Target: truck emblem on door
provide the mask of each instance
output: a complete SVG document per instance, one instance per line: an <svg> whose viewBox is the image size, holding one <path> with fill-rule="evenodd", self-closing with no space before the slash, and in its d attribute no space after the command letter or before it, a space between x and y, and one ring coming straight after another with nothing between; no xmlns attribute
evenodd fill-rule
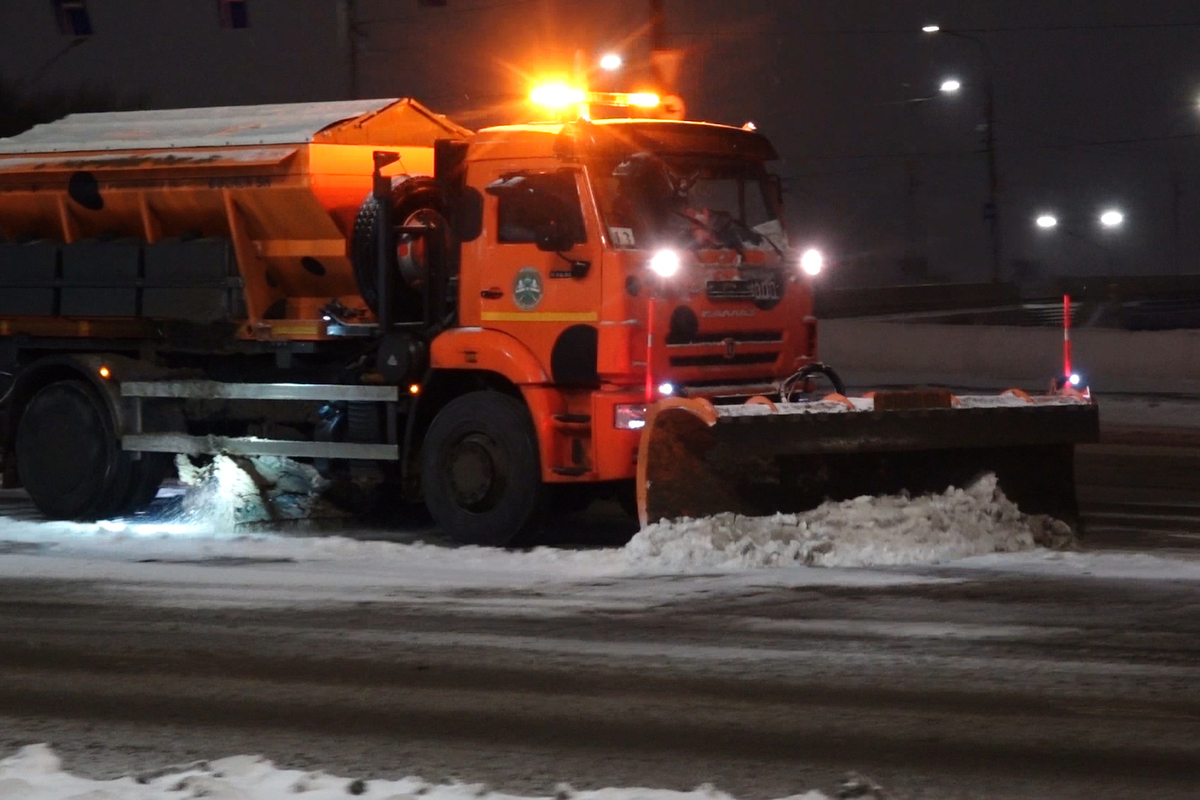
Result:
<svg viewBox="0 0 1200 800"><path fill-rule="evenodd" d="M538 306L543 296L543 282L539 271L531 267L521 268L517 274L513 290L513 296L516 306L523 311L530 311Z"/></svg>

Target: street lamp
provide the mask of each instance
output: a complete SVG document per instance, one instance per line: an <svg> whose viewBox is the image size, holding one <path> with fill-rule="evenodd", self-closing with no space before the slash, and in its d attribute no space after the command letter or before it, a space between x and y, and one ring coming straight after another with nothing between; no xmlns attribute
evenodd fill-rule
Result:
<svg viewBox="0 0 1200 800"><path fill-rule="evenodd" d="M988 200L984 210L984 217L989 222L992 256L992 282L1000 282L1002 275L1002 245L998 204L999 186L995 130L995 111L993 69L991 54L985 42L976 36L959 31L944 29L936 24L927 24L921 29L925 33L931 35L941 34L968 41L977 47L981 55L984 71L985 109L985 137L989 190Z"/></svg>
<svg viewBox="0 0 1200 800"><path fill-rule="evenodd" d="M906 240L905 262L915 266L920 260L916 251L917 227L917 194L918 182L916 157L909 139L912 129L916 128L917 108L945 96L954 96L962 89L962 82L956 78L947 77L940 81L936 93L889 102L884 104L902 106L906 109L906 117L903 129L904 136L906 188L905 222ZM903 84L906 89L913 88L908 84Z"/></svg>
<svg viewBox="0 0 1200 800"><path fill-rule="evenodd" d="M611 73L619 70L623 67L624 63L622 56L616 53L608 53L603 56L599 62L600 68Z"/></svg>
<svg viewBox="0 0 1200 800"><path fill-rule="evenodd" d="M1040 229L1041 237L1048 241L1063 236L1086 245L1100 256L1100 262L1108 274L1116 274L1119 268L1118 260L1120 252L1117 241L1122 237L1117 233L1124 225L1126 218L1123 212L1115 208L1109 208L1102 211L1096 219L1097 227L1076 227L1068 222L1061 224L1056 216L1050 213L1043 213L1035 219L1035 224Z"/></svg>

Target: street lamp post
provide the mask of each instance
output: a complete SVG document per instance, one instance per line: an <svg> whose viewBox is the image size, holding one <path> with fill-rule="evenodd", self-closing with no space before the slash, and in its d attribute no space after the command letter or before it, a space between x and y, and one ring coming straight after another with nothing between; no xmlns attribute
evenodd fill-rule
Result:
<svg viewBox="0 0 1200 800"><path fill-rule="evenodd" d="M916 129L916 114L918 108L941 97L956 95L962 89L962 83L957 78L947 77L939 83L937 93L902 100L886 104L903 106L906 112L904 130L906 199L905 206L905 240L904 269L907 274L914 269L919 274L924 274L917 248L918 229L917 212L917 191L919 186L916 157L910 137L912 132ZM903 84L908 89L910 84Z"/></svg>
<svg viewBox="0 0 1200 800"><path fill-rule="evenodd" d="M990 51L982 39L964 32L946 29L932 24L921 28L927 34L942 34L971 42L980 50L984 70L985 110L985 148L987 163L988 187L988 200L983 213L989 225L991 245L992 282L1000 282L1002 278L1003 260L999 205L999 175L995 129L995 96L992 59Z"/></svg>

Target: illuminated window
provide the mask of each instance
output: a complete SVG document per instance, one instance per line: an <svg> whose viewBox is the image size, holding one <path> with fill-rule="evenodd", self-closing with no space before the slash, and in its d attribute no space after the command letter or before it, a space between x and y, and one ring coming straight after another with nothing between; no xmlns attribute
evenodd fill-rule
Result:
<svg viewBox="0 0 1200 800"><path fill-rule="evenodd" d="M58 28L61 34L76 37L84 37L92 35L93 30L90 18L86 6L86 0L53 0L53 4Z"/></svg>
<svg viewBox="0 0 1200 800"><path fill-rule="evenodd" d="M218 0L220 21L221 27L228 29L244 29L249 27L248 10L248 0Z"/></svg>

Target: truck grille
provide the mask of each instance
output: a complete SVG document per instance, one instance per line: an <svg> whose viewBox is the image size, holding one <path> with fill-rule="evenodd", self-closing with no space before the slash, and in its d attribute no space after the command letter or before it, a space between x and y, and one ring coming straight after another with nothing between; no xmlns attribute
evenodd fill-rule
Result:
<svg viewBox="0 0 1200 800"><path fill-rule="evenodd" d="M698 344L721 344L731 340L738 344L782 343L783 335L781 331L770 331L748 332L742 331L740 332L697 333L692 334L682 341L672 339L667 342L672 346L682 346Z"/></svg>
<svg viewBox="0 0 1200 800"><path fill-rule="evenodd" d="M669 359L670 366L683 368L690 367L698 368L707 367L740 366L772 364L778 359L778 352L735 354L731 357L722 355L674 356Z"/></svg>
<svg viewBox="0 0 1200 800"><path fill-rule="evenodd" d="M731 300L754 299L749 282L737 280L728 280L724 281L708 281L706 289L706 293L709 299L722 300Z"/></svg>

